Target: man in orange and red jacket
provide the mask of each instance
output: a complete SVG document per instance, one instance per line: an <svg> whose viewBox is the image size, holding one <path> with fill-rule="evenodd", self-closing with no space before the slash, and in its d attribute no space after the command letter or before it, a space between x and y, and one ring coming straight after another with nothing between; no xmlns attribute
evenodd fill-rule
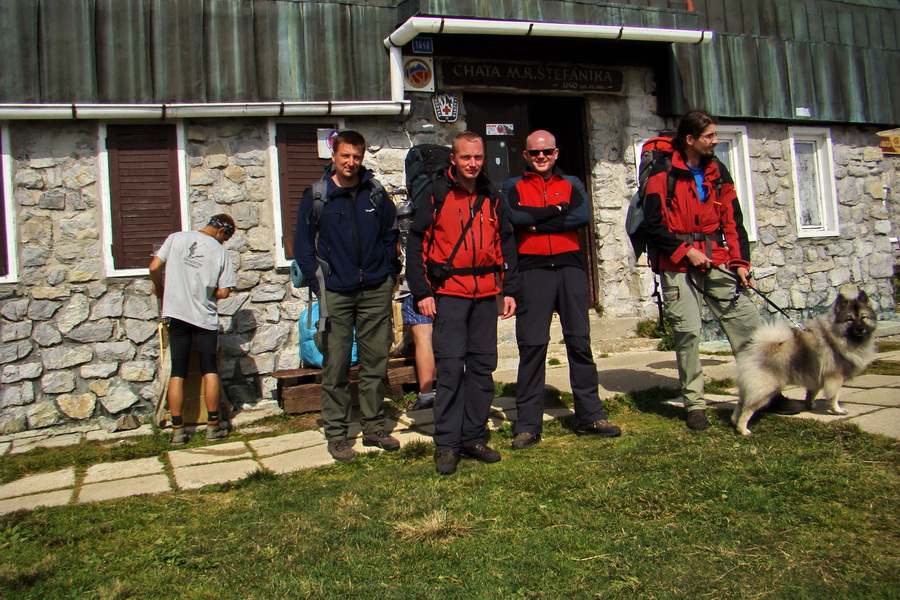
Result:
<svg viewBox="0 0 900 600"><path fill-rule="evenodd" d="M672 144L674 148L669 167L664 160L657 161L646 183L644 226L653 267L660 274L667 314L672 326L682 395L687 413L686 426L694 430L704 430L708 425L702 372L699 355L702 298L720 323L736 354L762 321L757 308L741 290L755 285L750 273L750 248L732 178L725 167L713 156L718 141L714 119L703 111L693 111L683 116ZM797 402L777 397L771 411L789 415L798 412ZM669 194L670 172L675 187ZM723 271L722 264L734 273Z"/></svg>
<svg viewBox="0 0 900 600"><path fill-rule="evenodd" d="M574 399L578 435L620 436L620 428L609 422L598 393L598 376L590 345L589 288L577 230L589 223L590 211L586 190L578 178L566 175L555 165L559 153L554 136L549 131L539 130L528 135L523 155L529 168L522 176L507 180L503 186L503 194L510 210L510 218L516 228L518 267L522 281L516 323L516 334L520 358L516 389L517 419L512 449L524 449L539 443L541 439L544 406L545 366L551 320L554 310L559 314L568 356L570 381Z"/></svg>
<svg viewBox="0 0 900 600"><path fill-rule="evenodd" d="M506 319L515 314L517 283L515 242L503 203L483 172L484 145L480 135L464 131L453 140L449 168L444 179L437 178L427 199L418 207L409 233L407 274L409 285L420 313L433 319L433 346L437 369L437 386L434 404L436 467L437 473L448 474L455 472L461 454L487 463L499 461L502 456L484 443L488 415L494 392L492 374L497 365L497 313L500 305L500 318Z"/></svg>

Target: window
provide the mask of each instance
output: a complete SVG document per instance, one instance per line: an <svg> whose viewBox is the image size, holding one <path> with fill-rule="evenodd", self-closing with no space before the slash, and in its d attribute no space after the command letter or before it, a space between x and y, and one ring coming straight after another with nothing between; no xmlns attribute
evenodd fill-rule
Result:
<svg viewBox="0 0 900 600"><path fill-rule="evenodd" d="M105 151L101 157L101 166L106 163L104 171L108 174L107 196L104 203L104 215L107 223L106 232L110 241L106 248L107 264L111 266L112 275L133 275L135 269L146 270L155 249L170 233L182 230L182 224L188 221L182 207L186 206L181 183L184 179L183 161L179 159L178 134L176 125L109 125L101 129L101 139L104 143Z"/></svg>
<svg viewBox="0 0 900 600"><path fill-rule="evenodd" d="M9 131L7 126L3 125L0 129L0 168L0 283L10 283L16 281L18 275L17 270L16 238L15 231L15 216L12 187L12 164L9 140Z"/></svg>
<svg viewBox="0 0 900 600"><path fill-rule="evenodd" d="M718 143L715 150L717 158L725 165L732 177L740 205L743 218L743 223L750 241L757 241L757 229L755 213L755 205L750 174L747 128L742 126L717 124Z"/></svg>
<svg viewBox="0 0 900 600"><path fill-rule="evenodd" d="M794 198L798 237L810 237L833 236L839 234L836 187L833 169L833 159L830 130L822 128L798 128L789 128Z"/></svg>
<svg viewBox="0 0 900 600"><path fill-rule="evenodd" d="M286 266L293 258L293 243L299 205L304 191L311 184L322 177L326 165L330 164L330 159L319 158L317 130L321 128L334 129L336 124L297 124L279 123L274 126L275 147L277 151L277 162L273 160L269 163L278 165L278 178L272 177L274 197L280 198L275 207L275 222L276 230L281 232L280 240L285 260L277 266Z"/></svg>

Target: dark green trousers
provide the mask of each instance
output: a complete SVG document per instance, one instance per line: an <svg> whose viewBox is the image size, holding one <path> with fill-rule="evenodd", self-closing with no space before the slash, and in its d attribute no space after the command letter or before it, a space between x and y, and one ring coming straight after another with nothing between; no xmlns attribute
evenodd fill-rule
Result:
<svg viewBox="0 0 900 600"><path fill-rule="evenodd" d="M349 382L349 370L354 328L356 333L359 368L359 403L362 415L361 426L364 434L383 430L385 425L383 402L391 338L391 297L394 281L389 277L384 283L351 292L324 292L329 314L322 339L323 367L322 400L322 417L325 422L324 432L327 440L334 441L346 438L350 423L352 400Z"/></svg>

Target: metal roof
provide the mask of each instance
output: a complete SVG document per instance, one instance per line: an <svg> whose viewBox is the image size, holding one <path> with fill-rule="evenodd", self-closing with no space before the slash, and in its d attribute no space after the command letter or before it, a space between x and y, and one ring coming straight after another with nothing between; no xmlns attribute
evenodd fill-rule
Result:
<svg viewBox="0 0 900 600"><path fill-rule="evenodd" d="M681 44L663 47L667 72L658 74L669 82L660 106L673 114L698 105L724 117L826 121L896 125L900 118L900 50L898 46L900 3L894 0L694 0L694 11L687 11L684 0L602 2L590 0L130 0L4 0L0 5L0 50L5 59L0 75L0 104L117 104L348 101L390 100L389 57L381 41L411 15L707 30L717 32L712 44L700 46Z"/></svg>

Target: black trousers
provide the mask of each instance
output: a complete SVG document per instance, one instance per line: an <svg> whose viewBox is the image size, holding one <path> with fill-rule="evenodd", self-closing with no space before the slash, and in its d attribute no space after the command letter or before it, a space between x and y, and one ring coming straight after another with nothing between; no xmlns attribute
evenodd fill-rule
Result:
<svg viewBox="0 0 900 600"><path fill-rule="evenodd" d="M438 295L436 299L436 316L433 327L433 347L435 356L437 383L434 408L435 429L434 440L437 450L457 450L461 447L483 442L494 389L492 374L497 367L497 328L498 310L495 296L475 299Z"/></svg>
<svg viewBox="0 0 900 600"><path fill-rule="evenodd" d="M541 434L544 404L546 356L549 340L549 328L554 310L559 314L568 358L570 383L574 398L576 417L581 425L608 418L598 394L598 375L590 344L589 300L587 275L583 269L573 266L562 267L528 269L520 273L522 286L517 308L516 333L520 359L518 371L516 401L518 416L515 426L515 433Z"/></svg>

